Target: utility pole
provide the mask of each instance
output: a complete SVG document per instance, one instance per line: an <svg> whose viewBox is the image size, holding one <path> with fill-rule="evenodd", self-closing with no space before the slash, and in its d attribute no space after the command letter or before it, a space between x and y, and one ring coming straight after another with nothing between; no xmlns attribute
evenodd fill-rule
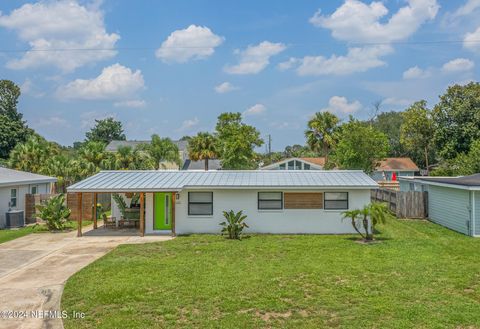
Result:
<svg viewBox="0 0 480 329"><path fill-rule="evenodd" d="M271 146L272 138L271 140L271 136L272 135L268 134L268 155L270 155L272 151Z"/></svg>

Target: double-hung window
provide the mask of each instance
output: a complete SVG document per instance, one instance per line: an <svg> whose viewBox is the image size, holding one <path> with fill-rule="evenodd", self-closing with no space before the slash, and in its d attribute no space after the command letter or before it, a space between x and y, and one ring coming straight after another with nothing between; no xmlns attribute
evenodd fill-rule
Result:
<svg viewBox="0 0 480 329"><path fill-rule="evenodd" d="M188 215L192 215L205 216L213 215L213 192L188 192Z"/></svg>
<svg viewBox="0 0 480 329"><path fill-rule="evenodd" d="M17 189L11 189L10 206L11 207L16 207L17 205Z"/></svg>
<svg viewBox="0 0 480 329"><path fill-rule="evenodd" d="M348 192L325 192L324 195L324 209L329 210L344 210L348 209Z"/></svg>
<svg viewBox="0 0 480 329"><path fill-rule="evenodd" d="M261 210L279 210L283 209L283 193L281 192L258 192L258 209Z"/></svg>

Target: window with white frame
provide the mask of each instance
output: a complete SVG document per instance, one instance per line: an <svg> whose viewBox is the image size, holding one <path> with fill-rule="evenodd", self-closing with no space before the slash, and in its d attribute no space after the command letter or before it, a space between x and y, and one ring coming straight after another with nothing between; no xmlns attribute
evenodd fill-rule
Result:
<svg viewBox="0 0 480 329"><path fill-rule="evenodd" d="M17 207L17 189L11 189L10 206L11 207Z"/></svg>
<svg viewBox="0 0 480 329"><path fill-rule="evenodd" d="M283 209L283 193L281 192L258 192L258 209L261 210L279 210Z"/></svg>
<svg viewBox="0 0 480 329"><path fill-rule="evenodd" d="M329 210L343 210L348 209L348 192L325 192L324 195L324 209Z"/></svg>
<svg viewBox="0 0 480 329"><path fill-rule="evenodd" d="M188 215L193 215L204 216L213 215L213 192L188 192Z"/></svg>

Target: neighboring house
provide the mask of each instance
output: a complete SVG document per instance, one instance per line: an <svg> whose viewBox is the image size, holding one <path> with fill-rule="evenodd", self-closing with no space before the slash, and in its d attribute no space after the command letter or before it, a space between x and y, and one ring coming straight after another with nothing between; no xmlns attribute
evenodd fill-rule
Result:
<svg viewBox="0 0 480 329"><path fill-rule="evenodd" d="M20 171L0 167L0 222L4 224L5 218L5 214L10 208L13 210L25 210L25 194L37 194L50 193L52 188L52 184L58 180L56 178Z"/></svg>
<svg viewBox="0 0 480 329"><path fill-rule="evenodd" d="M246 232L292 234L301 233L324 234L332 234L355 233L349 220L344 220L342 213L349 209L362 208L370 202L370 190L378 188L378 184L362 171L323 171L319 170L289 171L269 171L265 170L237 171L224 171L103 171L69 187L67 192L88 193L117 193L130 196L137 192L145 201L145 220L140 222L141 234L169 233L176 234L205 233L219 233L221 229L219 224L224 221L223 211L243 211L247 217L246 222L249 226ZM121 216L118 212L112 216Z"/></svg>
<svg viewBox="0 0 480 329"><path fill-rule="evenodd" d="M160 168L165 169L197 170L205 170L204 161L193 161L189 159L188 152L188 141L182 140L172 141L179 149L179 155L181 162L180 168L176 163L170 162L164 162L160 163ZM112 152L116 152L119 147L123 147L127 146L133 149L140 145L150 144L151 141L147 140L141 141L131 140L133 141L124 141L114 140L109 143L106 147L106 151ZM217 170L221 169L220 160L215 159L211 159L209 162L209 170Z"/></svg>
<svg viewBox="0 0 480 329"><path fill-rule="evenodd" d="M399 177L400 191L428 191L428 211L430 220L441 225L461 233L472 236L480 236L480 174L470 175L472 176L448 177Z"/></svg>
<svg viewBox="0 0 480 329"><path fill-rule="evenodd" d="M420 170L417 166L410 158L406 157L399 157L395 158L385 158L384 160L380 161L375 170L370 176L376 181L391 181L392 179L393 173L395 173L396 177L403 176L413 176Z"/></svg>
<svg viewBox="0 0 480 329"><path fill-rule="evenodd" d="M288 158L278 162L273 163L269 165L264 166L259 169L264 170L322 170L325 165L325 157L302 157L300 158Z"/></svg>

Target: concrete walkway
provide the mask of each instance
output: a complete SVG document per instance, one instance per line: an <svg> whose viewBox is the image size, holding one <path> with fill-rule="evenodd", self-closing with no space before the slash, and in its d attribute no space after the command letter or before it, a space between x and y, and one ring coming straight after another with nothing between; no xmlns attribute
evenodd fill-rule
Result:
<svg viewBox="0 0 480 329"><path fill-rule="evenodd" d="M82 238L76 238L76 232L62 233L44 233L32 234L4 243L0 245L0 328L23 328L27 329L44 328L63 328L61 313L57 318L41 311L60 311L60 302L65 282L73 274L105 254L120 244L143 243L171 240L171 236L146 236L142 238L127 231L114 231L101 228L94 230L90 227L86 227Z"/></svg>

